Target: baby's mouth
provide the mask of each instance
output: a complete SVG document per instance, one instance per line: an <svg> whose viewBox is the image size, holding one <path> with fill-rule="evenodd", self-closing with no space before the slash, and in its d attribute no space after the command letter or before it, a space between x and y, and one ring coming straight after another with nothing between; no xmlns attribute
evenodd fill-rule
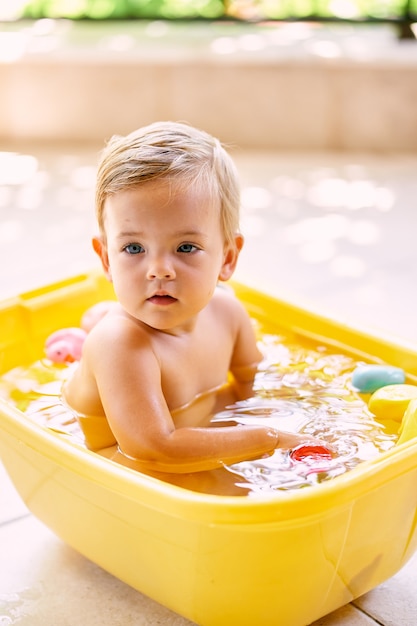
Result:
<svg viewBox="0 0 417 626"><path fill-rule="evenodd" d="M177 301L177 299L167 294L156 294L147 299L149 303L160 305L168 305L173 303Z"/></svg>

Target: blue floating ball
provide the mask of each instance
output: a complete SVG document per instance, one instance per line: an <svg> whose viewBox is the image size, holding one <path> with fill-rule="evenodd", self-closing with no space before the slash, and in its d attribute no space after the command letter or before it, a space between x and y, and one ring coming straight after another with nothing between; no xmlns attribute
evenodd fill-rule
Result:
<svg viewBox="0 0 417 626"><path fill-rule="evenodd" d="M378 389L387 385L397 384L401 384L405 382L405 372L401 368L387 365L376 365L371 364L367 365L360 365L352 372L352 383L356 390L363 393L372 393Z"/></svg>

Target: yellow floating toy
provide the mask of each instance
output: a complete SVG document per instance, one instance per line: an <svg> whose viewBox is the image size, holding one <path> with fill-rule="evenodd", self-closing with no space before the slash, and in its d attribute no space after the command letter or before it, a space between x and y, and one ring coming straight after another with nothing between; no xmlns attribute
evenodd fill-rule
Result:
<svg viewBox="0 0 417 626"><path fill-rule="evenodd" d="M395 574L417 550L417 398L409 403L398 444L327 482L302 489L240 497L202 493L175 485L119 464L92 451L66 434L30 419L18 408L0 397L0 458L27 507L71 547L124 582L201 626L305 626L357 598ZM73 278L0 303L0 374L43 358L45 340L55 329L78 325L85 310L97 302L113 298L110 285L101 274L93 273ZM306 342L328 346L367 363L387 363L405 370L408 384L417 384L417 347L347 326L235 283L235 292L252 316L269 333L278 335L283 328Z"/></svg>
<svg viewBox="0 0 417 626"><path fill-rule="evenodd" d="M417 398L417 385L403 384L395 384L382 387L373 393L369 400L368 406L371 412L378 418L384 420L392 420L401 421L410 402L413 398Z"/></svg>
<svg viewBox="0 0 417 626"><path fill-rule="evenodd" d="M400 436L398 440L397 445L404 443L416 437L417 437L417 399L415 399L410 401L407 408L403 418L399 432Z"/></svg>

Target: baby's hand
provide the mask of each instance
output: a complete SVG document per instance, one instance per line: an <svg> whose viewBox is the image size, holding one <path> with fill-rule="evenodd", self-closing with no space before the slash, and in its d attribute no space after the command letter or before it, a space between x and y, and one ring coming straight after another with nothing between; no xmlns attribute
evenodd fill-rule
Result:
<svg viewBox="0 0 417 626"><path fill-rule="evenodd" d="M301 445L306 444L316 446L323 446L327 448L331 451L331 447L325 442L319 439L309 435L304 435L282 431L278 431L279 433L277 446L278 448L291 449Z"/></svg>

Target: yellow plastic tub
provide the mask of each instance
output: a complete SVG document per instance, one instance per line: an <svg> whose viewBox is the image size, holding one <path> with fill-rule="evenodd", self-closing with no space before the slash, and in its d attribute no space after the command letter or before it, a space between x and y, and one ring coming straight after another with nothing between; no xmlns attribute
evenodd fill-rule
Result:
<svg viewBox="0 0 417 626"><path fill-rule="evenodd" d="M31 511L73 548L133 587L202 626L304 626L361 595L397 572L417 548L417 442L412 429L399 445L343 475L311 488L250 497L207 495L180 488L119 465L76 444L67 436L33 423L5 401L0 401L0 456L22 498ZM95 302L112 297L110 285L99 274L91 273L5 301L0 306L0 372L30 363L42 356L46 336L60 327L77 325L84 310ZM237 284L235 290L252 315L275 331L274 320L294 331L375 362L383 361L406 369L408 383L417 381L417 349L342 325Z"/></svg>

